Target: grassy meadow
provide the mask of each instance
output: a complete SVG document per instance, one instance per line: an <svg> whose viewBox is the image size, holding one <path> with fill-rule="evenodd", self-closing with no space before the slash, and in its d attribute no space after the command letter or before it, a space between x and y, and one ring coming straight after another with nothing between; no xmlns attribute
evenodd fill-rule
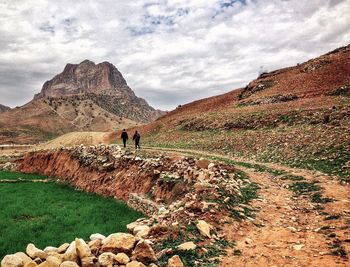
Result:
<svg viewBox="0 0 350 267"><path fill-rule="evenodd" d="M116 232L125 232L127 224L141 217L142 214L131 209L124 203L115 200L111 198L105 198L100 196L79 191L68 185L51 182L44 183L40 182L20 182L16 183L0 182L0 205L1 209L0 214L1 218L0 223L0 258L7 254L25 250L27 243L33 243L38 247L43 249L47 246L58 246L64 243L73 241L75 237L80 237L86 239L93 233L100 233L106 235ZM19 178L31 180L44 178L44 176L15 173L0 171L0 180L15 180Z"/></svg>

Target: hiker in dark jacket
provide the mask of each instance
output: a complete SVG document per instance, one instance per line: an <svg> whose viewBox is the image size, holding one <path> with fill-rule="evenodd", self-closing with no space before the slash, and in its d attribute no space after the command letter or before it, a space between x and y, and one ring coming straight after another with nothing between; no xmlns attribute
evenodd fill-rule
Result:
<svg viewBox="0 0 350 267"><path fill-rule="evenodd" d="M140 146L139 142L140 144L140 139L141 137L139 133L137 132L139 131L135 131L135 133L133 137L133 139L135 143L135 149L139 148L140 150Z"/></svg>
<svg viewBox="0 0 350 267"><path fill-rule="evenodd" d="M128 139L128 135L125 129L123 129L121 136L122 142L123 140L124 147L126 147L126 143Z"/></svg>

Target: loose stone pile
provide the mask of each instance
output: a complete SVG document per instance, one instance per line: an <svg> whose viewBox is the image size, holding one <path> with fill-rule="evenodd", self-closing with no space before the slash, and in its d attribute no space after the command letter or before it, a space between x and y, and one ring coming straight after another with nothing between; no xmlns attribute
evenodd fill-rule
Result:
<svg viewBox="0 0 350 267"><path fill-rule="evenodd" d="M64 244L59 247L47 247L43 250L36 248L34 244L28 244L26 253L20 252L5 256L1 262L1 267L76 267L80 266L85 267L109 267L114 266L141 267L145 266L156 267L157 258L152 246L152 242L130 234L124 233L115 233L106 237L100 234L91 234L89 243L77 238L73 242ZM167 266L172 267L177 267L184 266L180 258L175 255L169 261Z"/></svg>
<svg viewBox="0 0 350 267"><path fill-rule="evenodd" d="M126 226L131 233L117 233L111 234L107 237L97 233L90 236L90 241L86 242L82 239L76 238L74 242L62 244L60 247L53 247L49 246L42 250L38 248L33 244L27 244L26 253L18 252L14 254L6 255L1 262L1 267L103 267L121 266L130 267L141 267L146 266L153 267L157 267L156 263L165 253L172 254L171 248L156 253L153 247L154 243L149 239L144 239L159 231L159 225L148 226L150 220L144 219L140 219ZM212 226L203 221L198 221L197 226L200 233L204 236L210 238L211 234ZM179 255L174 255L168 259L167 267L180 267L184 266ZM186 242L178 246L179 251L187 251L196 249L197 245L192 242Z"/></svg>

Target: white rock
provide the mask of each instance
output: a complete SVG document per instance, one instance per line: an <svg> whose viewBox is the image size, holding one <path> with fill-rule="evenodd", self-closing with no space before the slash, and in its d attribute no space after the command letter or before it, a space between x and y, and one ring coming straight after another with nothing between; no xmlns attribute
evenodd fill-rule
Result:
<svg viewBox="0 0 350 267"><path fill-rule="evenodd" d="M196 249L197 245L192 242L186 242L184 243L183 243L178 246L177 247L178 250L186 251L187 250L192 250Z"/></svg>
<svg viewBox="0 0 350 267"><path fill-rule="evenodd" d="M207 237L210 238L211 238L211 234L210 233L211 229L213 229L213 227L209 224L203 220L199 220L196 225L197 227L197 228L202 235Z"/></svg>
<svg viewBox="0 0 350 267"><path fill-rule="evenodd" d="M45 252L47 253L52 252L58 252L58 248L50 246L49 246L45 248L44 251Z"/></svg>
<svg viewBox="0 0 350 267"><path fill-rule="evenodd" d="M91 241L98 240L102 240L106 238L104 235L97 233L90 235L90 239Z"/></svg>

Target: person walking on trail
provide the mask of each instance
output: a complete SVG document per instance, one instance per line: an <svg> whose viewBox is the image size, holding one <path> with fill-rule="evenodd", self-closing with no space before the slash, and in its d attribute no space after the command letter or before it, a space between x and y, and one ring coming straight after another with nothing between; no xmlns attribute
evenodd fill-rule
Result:
<svg viewBox="0 0 350 267"><path fill-rule="evenodd" d="M124 128L121 135L121 138L123 142L124 148L126 147L126 143L128 139L128 134Z"/></svg>
<svg viewBox="0 0 350 267"><path fill-rule="evenodd" d="M133 139L135 143L135 149L139 148L140 150L140 139L141 137L139 133L137 132L139 131L135 131L135 133L133 137Z"/></svg>

